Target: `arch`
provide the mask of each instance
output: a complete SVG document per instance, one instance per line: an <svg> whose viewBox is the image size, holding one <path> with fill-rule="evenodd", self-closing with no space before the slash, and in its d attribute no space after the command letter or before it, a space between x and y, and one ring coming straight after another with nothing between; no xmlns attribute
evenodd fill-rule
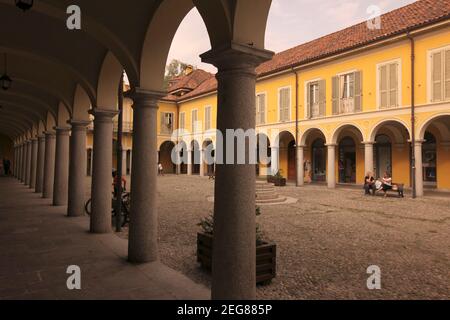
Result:
<svg viewBox="0 0 450 320"><path fill-rule="evenodd" d="M172 151L175 147L175 143L173 141L167 140L160 145L159 150L159 164L160 162L163 168L163 172L166 173L172 174L176 173L176 165L173 163L172 158Z"/></svg>
<svg viewBox="0 0 450 320"><path fill-rule="evenodd" d="M48 111L46 118L45 127L47 132L52 132L55 130L52 128L56 127L57 121L57 119L53 113L49 112Z"/></svg>
<svg viewBox="0 0 450 320"><path fill-rule="evenodd" d="M304 145L303 146L307 144L307 140L310 136L312 133L316 132L323 136L325 142L326 144L326 136L325 132L322 128L318 127L314 128L309 128L304 131L300 138L300 145Z"/></svg>
<svg viewBox="0 0 450 320"><path fill-rule="evenodd" d="M195 139L194 139L190 141L189 149L191 152L191 159L190 163L192 164L192 174L195 175L200 174L200 158L201 160L200 153L200 146L199 142Z"/></svg>
<svg viewBox="0 0 450 320"><path fill-rule="evenodd" d="M61 101L58 106L57 123L55 124L59 127L67 127L68 124L67 123L70 119L71 118L71 114L68 111L65 106Z"/></svg>
<svg viewBox="0 0 450 320"><path fill-rule="evenodd" d="M182 21L189 12L194 6L191 0L164 0L158 7L147 29L142 48L140 70L140 86L149 90L164 91L164 81L165 66L171 45L176 32Z"/></svg>
<svg viewBox="0 0 450 320"><path fill-rule="evenodd" d="M331 141L328 142L331 144L337 144L338 142L339 137L343 131L344 132L346 130L350 130L352 133L361 138L360 142L363 142L365 138L363 132L364 132L360 126L354 123L344 123L338 126L333 132L331 136Z"/></svg>
<svg viewBox="0 0 450 320"><path fill-rule="evenodd" d="M117 110L117 103L120 78L124 70L120 63L112 53L108 51L104 59L99 75L97 91L97 96L96 107L103 109L112 110Z"/></svg>
<svg viewBox="0 0 450 320"><path fill-rule="evenodd" d="M278 134L277 138L278 146L277 144L279 154L278 157L279 164L278 166L281 173L284 177L290 180L295 180L297 175L296 162L296 143L294 135L288 131L283 131Z"/></svg>
<svg viewBox="0 0 450 320"><path fill-rule="evenodd" d="M78 120L84 120L88 121L89 120L89 116L88 112L91 108L92 106L92 102L89 97L85 90L78 84L77 84L74 95L72 115L72 118Z"/></svg>
<svg viewBox="0 0 450 320"><path fill-rule="evenodd" d="M385 119L380 121L375 125L372 128L368 137L369 137L369 141L375 141L376 136L382 127L390 124L399 125L404 128L407 132L407 134L410 141L411 139L411 131L407 123L400 119L396 118L392 119ZM397 142L401 137L399 136L400 132L398 129L398 127L394 129L393 130L391 125L391 130L396 137Z"/></svg>
<svg viewBox="0 0 450 320"><path fill-rule="evenodd" d="M419 140L424 140L425 135L426 131L428 128L434 121L447 116L450 117L450 112L444 112L446 113L441 113L434 115L426 120L419 128L418 132L419 134L417 138ZM449 138L450 141L450 133L448 129L442 126L439 129L439 131L444 130L443 132L445 132Z"/></svg>

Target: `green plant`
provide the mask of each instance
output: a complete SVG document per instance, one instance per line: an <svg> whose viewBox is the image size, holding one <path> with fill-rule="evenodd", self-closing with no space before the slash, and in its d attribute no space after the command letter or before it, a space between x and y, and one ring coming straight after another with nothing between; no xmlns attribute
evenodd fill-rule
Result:
<svg viewBox="0 0 450 320"><path fill-rule="evenodd" d="M282 170L280 169L274 176L275 179L282 179L284 178L282 174Z"/></svg>
<svg viewBox="0 0 450 320"><path fill-rule="evenodd" d="M210 215L206 217L201 219L200 221L197 225L201 227L203 233L211 235L213 235L214 231L214 219L213 214L210 214ZM264 243L263 239L262 241L263 236L263 232L262 232L259 224L256 224L256 244L258 245ZM257 217L261 215L261 208L257 206L255 209L255 214Z"/></svg>

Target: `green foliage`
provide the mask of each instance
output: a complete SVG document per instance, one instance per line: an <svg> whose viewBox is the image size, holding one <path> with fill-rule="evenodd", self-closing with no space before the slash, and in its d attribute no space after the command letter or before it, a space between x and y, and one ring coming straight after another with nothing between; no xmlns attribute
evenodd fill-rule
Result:
<svg viewBox="0 0 450 320"><path fill-rule="evenodd" d="M201 220L197 225L201 227L203 233L211 235L213 235L214 231L214 219L213 214L210 214L210 215L206 217L201 219ZM257 245L263 243L263 233L261 229L259 224L256 224L256 241ZM261 208L256 206L255 210L255 214L257 217L261 215Z"/></svg>
<svg viewBox="0 0 450 320"><path fill-rule="evenodd" d="M274 176L275 179L282 179L284 178L282 174L282 170L280 169Z"/></svg>
<svg viewBox="0 0 450 320"><path fill-rule="evenodd" d="M165 77L164 80L164 84L166 89L168 88L169 82L172 78L177 77L183 74L185 71L190 65L190 64L181 61L176 59L173 59L166 67Z"/></svg>

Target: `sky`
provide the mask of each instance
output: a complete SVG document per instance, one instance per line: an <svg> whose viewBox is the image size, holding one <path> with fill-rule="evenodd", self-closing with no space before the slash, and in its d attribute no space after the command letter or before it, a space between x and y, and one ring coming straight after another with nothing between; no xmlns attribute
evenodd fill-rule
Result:
<svg viewBox="0 0 450 320"><path fill-rule="evenodd" d="M381 13L385 13L408 4L415 2L415 0L273 0L269 16L266 34L266 49L276 52L280 52L306 42L369 19L371 14L367 12L369 7L375 5L380 9ZM217 70L209 64L204 64L200 61L199 54L206 52L210 49L209 37L202 19L197 10L193 9L185 18L179 28L173 41L168 60L177 59L213 73Z"/></svg>

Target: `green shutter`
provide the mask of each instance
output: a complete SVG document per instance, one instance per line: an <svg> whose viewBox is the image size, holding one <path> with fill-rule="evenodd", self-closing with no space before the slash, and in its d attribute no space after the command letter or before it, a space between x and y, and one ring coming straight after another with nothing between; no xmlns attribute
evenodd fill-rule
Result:
<svg viewBox="0 0 450 320"><path fill-rule="evenodd" d="M437 52L432 55L432 100L435 101L441 101L442 99L442 52Z"/></svg>
<svg viewBox="0 0 450 320"><path fill-rule="evenodd" d="M355 112L361 112L362 110L362 71L358 71L354 73L354 88L355 92L354 101L354 108Z"/></svg>
<svg viewBox="0 0 450 320"><path fill-rule="evenodd" d="M326 116L326 81L324 80L320 80L319 83L319 112L320 116Z"/></svg>
<svg viewBox="0 0 450 320"><path fill-rule="evenodd" d="M339 114L339 78L340 77L336 76L332 78L332 111L333 115L335 115Z"/></svg>

